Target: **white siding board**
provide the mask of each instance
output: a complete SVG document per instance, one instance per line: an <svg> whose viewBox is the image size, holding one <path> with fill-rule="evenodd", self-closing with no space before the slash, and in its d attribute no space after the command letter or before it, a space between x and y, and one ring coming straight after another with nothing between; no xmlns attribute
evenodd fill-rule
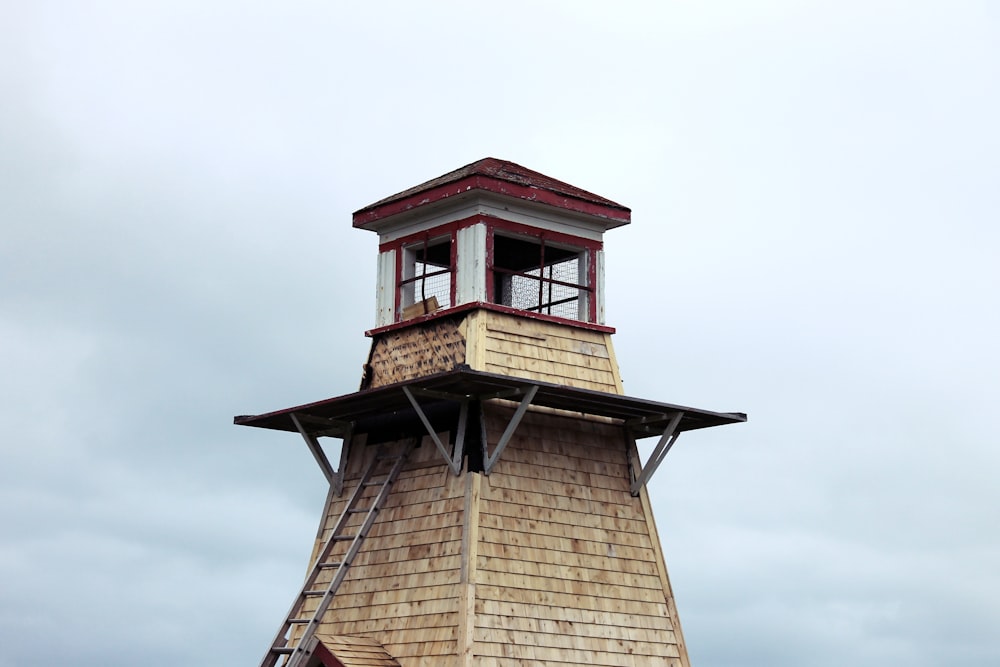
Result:
<svg viewBox="0 0 1000 667"><path fill-rule="evenodd" d="M475 302L485 302L487 297L486 282L486 225L481 222L470 227L457 230L457 264L456 305Z"/></svg>
<svg viewBox="0 0 1000 667"><path fill-rule="evenodd" d="M376 318L377 326L386 326L393 323L395 318L395 276L396 254L394 249L379 253L377 268L377 293L376 297L377 309Z"/></svg>

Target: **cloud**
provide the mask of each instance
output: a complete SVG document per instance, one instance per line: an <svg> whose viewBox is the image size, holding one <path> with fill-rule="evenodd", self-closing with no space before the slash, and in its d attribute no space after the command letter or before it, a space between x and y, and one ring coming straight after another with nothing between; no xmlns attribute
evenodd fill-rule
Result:
<svg viewBox="0 0 1000 667"><path fill-rule="evenodd" d="M1000 395L995 255L1000 104L995 11L979 4L793 2L608 6L596 3L345 7L305 2L266 8L224 3L123 3L108 1L65 7L43 2L4 7L0 43L0 421L1 666L52 662L243 663L259 655L301 579L326 489L308 453L296 437L233 427L230 418L346 393L357 388L374 314L375 236L350 228L351 210L488 154L510 159L632 206L635 224L607 234L608 310L627 394L751 415L748 424L682 436L652 481L653 501L692 658L697 665L984 664L996 661L997 581L991 410Z"/></svg>

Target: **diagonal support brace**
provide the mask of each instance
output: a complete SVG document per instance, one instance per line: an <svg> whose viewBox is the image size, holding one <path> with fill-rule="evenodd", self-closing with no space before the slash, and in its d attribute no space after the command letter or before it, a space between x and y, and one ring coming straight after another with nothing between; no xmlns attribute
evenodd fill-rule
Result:
<svg viewBox="0 0 1000 667"><path fill-rule="evenodd" d="M327 456L319 443L317 438L306 430L295 413L291 413L290 416L293 423L299 433L305 441L311 453L312 453L328 482L333 484L336 476L336 472L332 467Z"/></svg>
<svg viewBox="0 0 1000 667"><path fill-rule="evenodd" d="M452 472L457 476L461 474L461 466L464 453L464 443L468 417L469 399L465 398L461 399L459 418L456 436L456 441L453 454L449 454L434 429L409 387L403 386L402 390L413 407L439 452L447 462Z"/></svg>
<svg viewBox="0 0 1000 667"><path fill-rule="evenodd" d="M534 397L537 393L539 389L539 385L532 385L527 391L504 432L501 436L492 455L486 450L484 438L484 453L487 455L484 464L484 474L489 475L500 455L509 442Z"/></svg>
<svg viewBox="0 0 1000 667"><path fill-rule="evenodd" d="M659 466L679 436L677 428L684 414L682 411L678 411L671 419L645 465L641 468L637 477L632 481L630 490L631 496L638 496L639 492Z"/></svg>
<svg viewBox="0 0 1000 667"><path fill-rule="evenodd" d="M343 485L346 463L352 438L353 424L341 429L343 433L339 465L335 471L318 440L316 433L309 433L296 414L291 412L290 416L294 425L306 443L327 480L330 484L336 496L341 496L343 492Z"/></svg>

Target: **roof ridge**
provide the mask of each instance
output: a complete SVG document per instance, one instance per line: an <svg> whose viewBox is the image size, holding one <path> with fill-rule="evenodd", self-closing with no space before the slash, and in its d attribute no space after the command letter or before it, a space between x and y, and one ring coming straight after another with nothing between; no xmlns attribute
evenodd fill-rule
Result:
<svg viewBox="0 0 1000 667"><path fill-rule="evenodd" d="M405 199L426 191L472 177L484 177L528 187L547 191L586 202L629 211L627 207L611 200L523 166L512 161L491 157L486 157L377 201L356 211L355 216L385 205Z"/></svg>

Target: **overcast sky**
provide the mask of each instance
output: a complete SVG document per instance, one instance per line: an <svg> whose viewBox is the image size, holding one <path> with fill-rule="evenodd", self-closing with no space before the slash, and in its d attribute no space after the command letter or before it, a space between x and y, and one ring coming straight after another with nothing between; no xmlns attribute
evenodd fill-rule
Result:
<svg viewBox="0 0 1000 667"><path fill-rule="evenodd" d="M323 478L298 437L232 426L232 415L260 413L356 390L374 321L376 236L350 227L352 210L488 155L508 159L632 207L633 225L607 234L607 311L628 395L749 415L749 423L683 435L650 485L656 516L694 667L975 666L1000 664L1000 459L995 422L1000 396L1000 224L1000 4L986 1L744 1L424 3L105 1L4 0L0 13L0 667L65 664L246 665L260 659L301 581L325 494Z"/></svg>

